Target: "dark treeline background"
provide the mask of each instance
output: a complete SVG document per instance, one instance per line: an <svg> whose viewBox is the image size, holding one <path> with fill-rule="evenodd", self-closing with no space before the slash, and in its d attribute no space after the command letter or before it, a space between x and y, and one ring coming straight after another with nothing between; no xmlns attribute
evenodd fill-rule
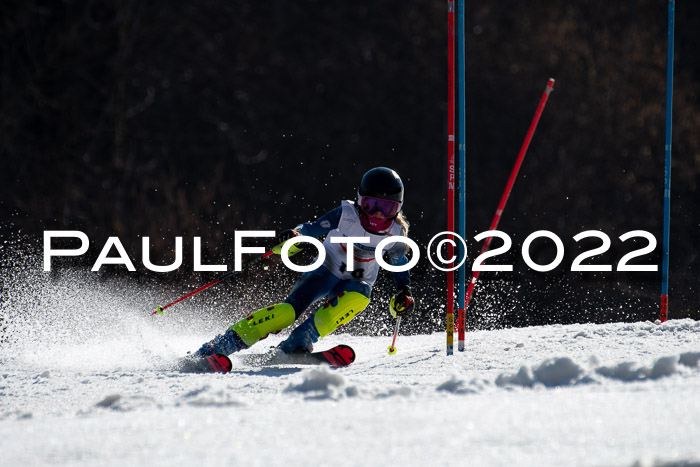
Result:
<svg viewBox="0 0 700 467"><path fill-rule="evenodd" d="M284 229L328 211L345 198L353 198L361 174L376 165L395 167L407 185L405 210L420 246L446 227L447 3L423 0L409 2L235 1L162 2L129 0L121 1L4 1L0 7L1 87L0 109L1 211L4 236L21 231L39 244L42 230L75 228L89 234L93 261L108 236L119 236L142 275L140 237L151 237L153 262L172 262L175 235L185 237L184 265L178 273L158 276L161 281L208 280L213 274L193 274L191 237L203 237L206 261L232 265L233 230ZM499 228L513 237L513 249L495 261L515 264L515 273L483 273L468 319L472 328L560 322L656 319L661 273L567 273L574 256L600 243L571 239L582 230L599 229L611 237L613 248L591 262L616 265L624 254L645 244L619 241L620 234L639 229L651 231L659 241L655 252L634 262L661 264L667 25L667 1L565 2L538 1L466 2L467 222L469 238L487 229L548 77L557 80ZM700 2L678 2L676 20L671 253L671 317L699 317L696 286L698 273L700 142L698 105L700 86ZM423 257L413 276L421 307L410 323L414 330L441 329L444 279ZM567 255L561 266L549 273L535 273L526 266L518 250L527 235L541 229L553 231L563 239ZM532 248L533 259L546 264L554 257L552 243L540 240ZM378 298L392 293L387 273L379 280ZM283 295L294 274L274 267L271 273L285 275ZM260 284L251 274L244 279L253 295ZM123 266L105 266L103 274L123 274ZM469 241L472 260L481 246ZM68 263L58 258L54 269Z"/></svg>

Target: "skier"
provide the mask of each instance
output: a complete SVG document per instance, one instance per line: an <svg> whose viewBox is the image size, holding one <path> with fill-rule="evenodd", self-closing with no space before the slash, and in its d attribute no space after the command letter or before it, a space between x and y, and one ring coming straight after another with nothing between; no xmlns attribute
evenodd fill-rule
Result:
<svg viewBox="0 0 700 467"><path fill-rule="evenodd" d="M326 259L320 267L301 276L284 302L260 309L233 325L223 334L204 344L193 356L204 357L220 353L227 355L249 347L272 333L276 333L293 324L311 304L324 297L329 299L292 331L287 339L279 346L284 353L312 352L314 343L350 321L368 306L379 267L375 259L375 246L387 236L408 235L408 224L402 212L404 189L402 181L396 172L386 167L376 167L365 173L361 180L356 201L346 201L314 222L308 222L278 234L279 243L273 250L278 254L283 244L298 235L317 237L327 235L323 244L326 251ZM415 305L410 290L410 273L405 271L392 273L397 292L390 301L390 312L395 317L411 311ZM369 237L370 243L354 243L354 271L347 271L347 243L331 243L333 237ZM396 266L408 264L404 242L390 243L384 251L388 254L389 264Z"/></svg>

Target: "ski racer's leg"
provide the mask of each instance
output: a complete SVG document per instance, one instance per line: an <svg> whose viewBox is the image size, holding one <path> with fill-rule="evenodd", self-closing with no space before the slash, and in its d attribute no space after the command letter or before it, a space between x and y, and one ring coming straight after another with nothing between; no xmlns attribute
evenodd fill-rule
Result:
<svg viewBox="0 0 700 467"><path fill-rule="evenodd" d="M314 321L321 337L324 337L334 331L339 327L346 324L366 308L370 301L372 291L372 287L366 282L359 280L345 280L338 284L331 292L330 296L335 298L330 300L314 313Z"/></svg>
<svg viewBox="0 0 700 467"><path fill-rule="evenodd" d="M266 337L271 333L275 333L280 331L293 323L296 317L294 309L289 303L280 303L259 310L250 314L232 326L223 334L204 344L195 354L202 356L207 356L219 353L227 355L247 348Z"/></svg>
<svg viewBox="0 0 700 467"><path fill-rule="evenodd" d="M367 307L370 301L371 291L371 286L365 282L352 280L353 281L341 281L331 292L337 292L332 299L328 301L305 320L300 326L293 330L289 337L281 344L281 348L284 352L313 351L313 345L320 337L324 337L350 321Z"/></svg>
<svg viewBox="0 0 700 467"><path fill-rule="evenodd" d="M227 355L249 347L270 334L278 332L292 324L298 316L306 310L310 304L327 295L331 289L338 284L338 279L324 267L322 266L317 269L303 274L296 283L285 302L261 309L249 315L229 328L225 333L204 344L196 353L199 356L207 356L219 353Z"/></svg>

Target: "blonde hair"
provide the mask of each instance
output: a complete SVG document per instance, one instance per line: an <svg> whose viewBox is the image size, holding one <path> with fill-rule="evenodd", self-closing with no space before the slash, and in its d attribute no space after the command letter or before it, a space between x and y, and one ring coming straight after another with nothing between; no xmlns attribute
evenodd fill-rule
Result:
<svg viewBox="0 0 700 467"><path fill-rule="evenodd" d="M395 222L398 224L402 227L402 232L403 236L407 236L408 234L409 226L410 224L402 210L396 215Z"/></svg>

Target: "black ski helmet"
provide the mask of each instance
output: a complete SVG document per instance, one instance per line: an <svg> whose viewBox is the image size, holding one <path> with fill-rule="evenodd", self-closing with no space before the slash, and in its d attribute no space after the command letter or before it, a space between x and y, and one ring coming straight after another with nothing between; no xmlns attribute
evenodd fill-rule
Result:
<svg viewBox="0 0 700 467"><path fill-rule="evenodd" d="M362 178L358 190L358 199L364 196L368 196L395 201L403 204L404 189L403 182L397 173L392 169L385 167L376 167L366 172Z"/></svg>

